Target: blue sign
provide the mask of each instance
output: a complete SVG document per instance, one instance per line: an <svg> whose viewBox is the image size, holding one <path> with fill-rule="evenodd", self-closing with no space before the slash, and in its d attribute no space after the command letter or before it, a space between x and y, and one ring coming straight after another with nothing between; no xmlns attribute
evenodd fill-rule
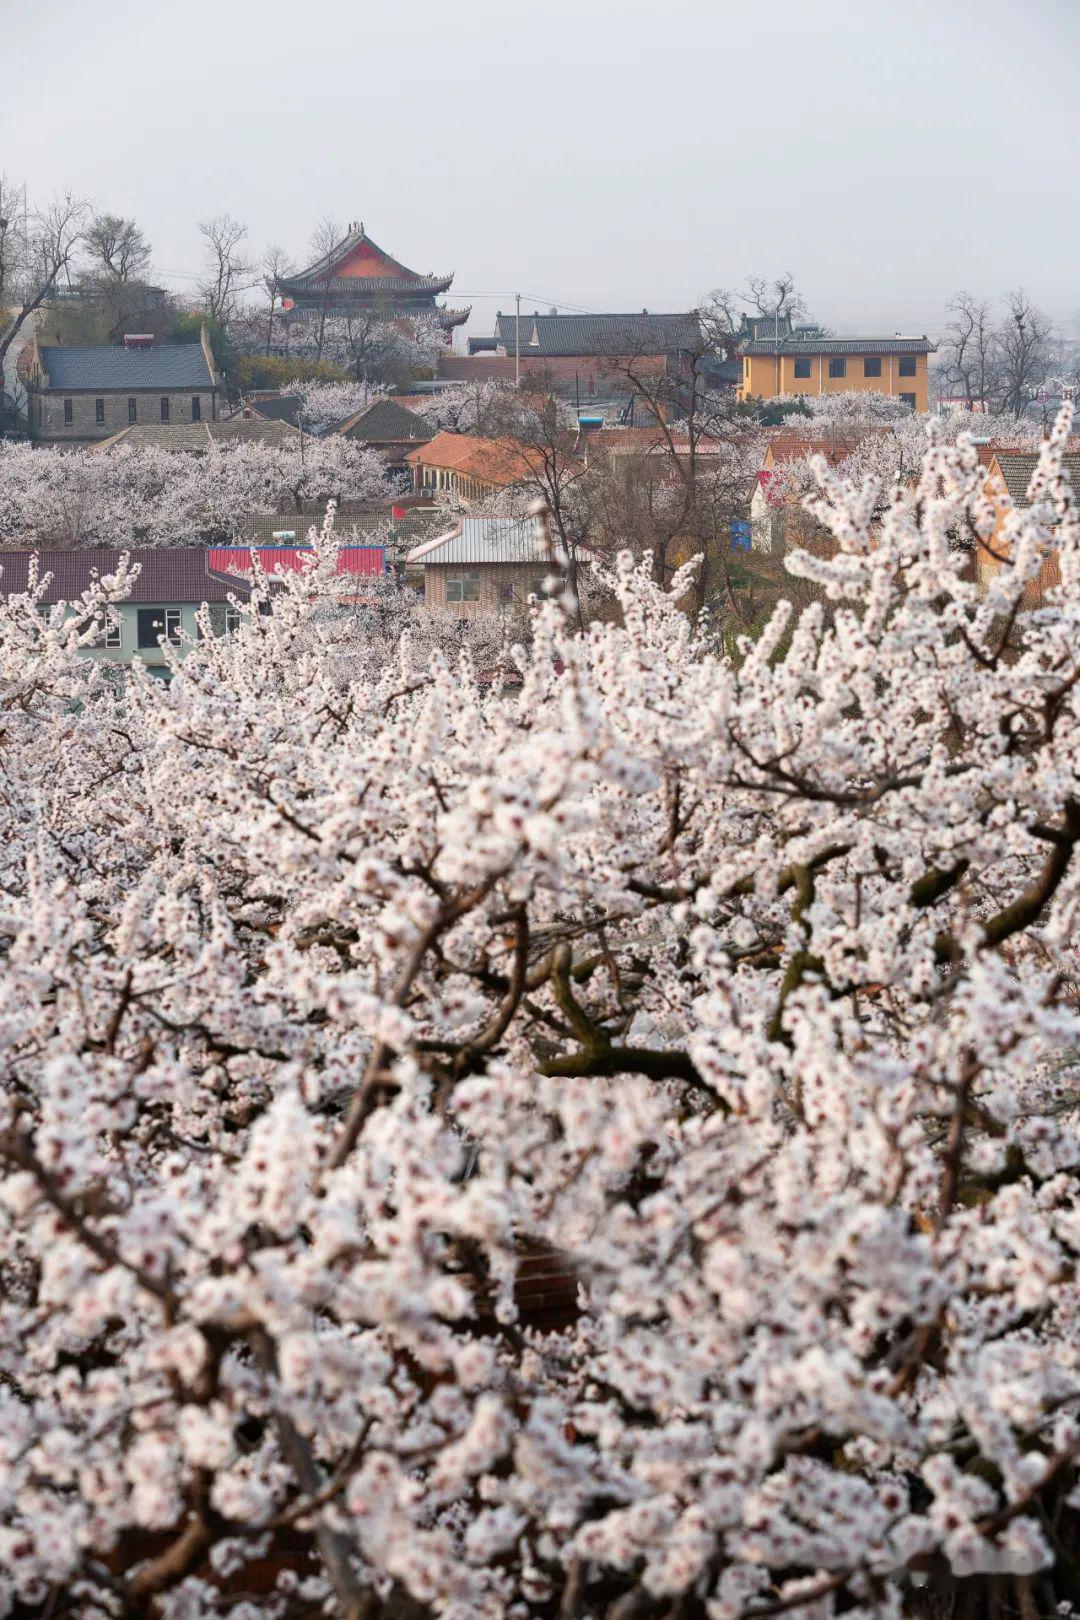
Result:
<svg viewBox="0 0 1080 1620"><path fill-rule="evenodd" d="M732 548L736 550L750 551L751 547L751 525L749 521L743 520L731 520L731 528Z"/></svg>

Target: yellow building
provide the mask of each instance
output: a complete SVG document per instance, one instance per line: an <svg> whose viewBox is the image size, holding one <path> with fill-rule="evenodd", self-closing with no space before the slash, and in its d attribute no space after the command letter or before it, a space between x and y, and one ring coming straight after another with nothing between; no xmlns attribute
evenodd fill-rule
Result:
<svg viewBox="0 0 1080 1620"><path fill-rule="evenodd" d="M899 399L920 413L928 409L928 357L935 347L926 337L838 338L800 333L773 339L754 337L742 346L743 373L739 393L742 399L804 394L822 395L855 391L873 391Z"/></svg>

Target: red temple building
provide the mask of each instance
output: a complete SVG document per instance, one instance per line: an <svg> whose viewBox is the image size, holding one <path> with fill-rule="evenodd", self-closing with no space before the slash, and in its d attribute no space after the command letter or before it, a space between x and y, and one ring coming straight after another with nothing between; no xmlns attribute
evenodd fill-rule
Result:
<svg viewBox="0 0 1080 1620"><path fill-rule="evenodd" d="M278 288L284 309L305 313L374 313L386 320L433 318L451 341L453 328L467 321L471 308L454 309L436 303L436 298L448 290L454 275L418 274L388 254L367 235L362 222L350 225L343 240L321 259L296 275L279 279Z"/></svg>

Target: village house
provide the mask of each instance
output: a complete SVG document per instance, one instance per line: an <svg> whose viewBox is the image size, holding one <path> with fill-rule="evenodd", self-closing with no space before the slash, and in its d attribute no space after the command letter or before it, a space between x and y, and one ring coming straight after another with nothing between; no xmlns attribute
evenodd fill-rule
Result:
<svg viewBox="0 0 1080 1620"><path fill-rule="evenodd" d="M915 411L926 412L928 404L928 356L936 347L925 337L826 337L813 328L796 328L785 335L753 336L741 345L742 379L739 391L740 399L767 399L779 395L822 394L871 391L895 397Z"/></svg>
<svg viewBox="0 0 1080 1620"><path fill-rule="evenodd" d="M432 431L421 417L392 398L384 395L338 423L331 431L335 435L363 444L379 455L388 468L409 471L405 461L409 453L432 438Z"/></svg>
<svg viewBox="0 0 1080 1620"><path fill-rule="evenodd" d="M91 447L94 454L121 448L136 449L160 449L168 452L205 453L213 446L221 448L237 444L255 444L273 449L295 447L300 444L300 431L284 422L234 417L224 421L199 421L184 423L139 424L126 428Z"/></svg>
<svg viewBox="0 0 1080 1620"><path fill-rule="evenodd" d="M26 387L30 439L39 444L79 447L99 442L132 425L208 423L217 419L219 382L205 325L198 344L159 343L150 336L127 337L121 345L75 346L42 344L37 332L19 359L20 374Z"/></svg>
<svg viewBox="0 0 1080 1620"><path fill-rule="evenodd" d="M1010 505L1021 511L1030 506L1029 487L1039 459L1036 451L998 449L991 454L983 491L997 509L995 528L988 541L977 545L975 571L979 584L985 589L1010 557L1012 545L1006 529ZM1025 589L1024 605L1035 605L1047 590L1061 583L1060 569L1056 555L1050 554L1043 562L1038 574ZM1075 492L1080 491L1080 453L1072 452L1064 456L1064 467Z"/></svg>
<svg viewBox="0 0 1080 1620"><path fill-rule="evenodd" d="M620 374L631 368L638 377L677 374L687 355L699 355L703 341L701 324L693 312L670 314L647 312L586 315L534 311L526 315L497 313L495 331L491 338L469 338L469 356L442 356L439 363L439 377L457 381L499 380L513 382L523 376L539 377L563 394L581 399L598 398L612 393Z"/></svg>
<svg viewBox="0 0 1080 1620"><path fill-rule="evenodd" d="M408 453L404 458L413 475L415 491L430 495L443 492L452 494L465 504L482 499L502 489L518 484L527 484L536 478L540 465L538 453L518 441L509 438L495 439L443 431L422 446Z"/></svg>
<svg viewBox="0 0 1080 1620"><path fill-rule="evenodd" d="M239 622L229 595L244 598L248 589L243 583L216 576L211 569L206 548L102 549L4 552L0 590L7 597L27 591L33 558L38 559L38 577L51 576L39 603L43 612L65 603L76 614L85 593L97 579L117 573L123 555L140 568L127 599L111 608L96 643L84 649L90 658L123 666L141 662L151 675L168 678L170 672L162 642L182 656L185 637L192 642L199 640L198 609L207 603L213 634L227 633Z"/></svg>
<svg viewBox="0 0 1080 1620"><path fill-rule="evenodd" d="M280 278L276 287L285 313L299 319L348 313L355 320L372 319L411 322L430 320L442 330L449 345L455 328L467 321L472 307L452 309L435 302L451 285L454 275L418 274L383 250L368 236L362 222L350 225L343 239L321 258L297 274Z"/></svg>
<svg viewBox="0 0 1080 1620"><path fill-rule="evenodd" d="M422 567L425 605L430 608L447 608L462 618L523 608L530 594L536 592L552 569L546 559L540 529L535 519L465 517L447 532L411 549L405 561L410 572Z"/></svg>

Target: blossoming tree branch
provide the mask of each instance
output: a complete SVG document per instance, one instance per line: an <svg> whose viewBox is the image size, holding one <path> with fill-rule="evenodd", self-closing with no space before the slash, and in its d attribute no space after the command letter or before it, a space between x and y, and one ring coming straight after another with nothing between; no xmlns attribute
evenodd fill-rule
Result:
<svg viewBox="0 0 1080 1620"><path fill-rule="evenodd" d="M243 607L240 632L192 647L168 685L134 675L120 690L78 648L130 586L125 572L100 582L78 616L38 610L38 587L0 607L3 791L0 797L0 1611L57 1620L437 1616L452 1620L758 1620L1078 1613L1078 1114L1080 837L1080 521L1062 466L1067 413L1042 452L1029 507L1008 514L1001 565L981 594L968 564L995 529L974 447L930 439L918 485L889 498L818 466L814 511L840 544L835 560L792 559L816 590L799 617L782 604L761 637L723 658L678 609L688 571L666 595L628 558L614 577L621 613L580 633L555 587L510 675L420 655L406 632L392 660L367 664L339 617L319 614L336 555L328 525L307 569ZM1052 553L1061 581L1036 608L1024 591Z"/></svg>

